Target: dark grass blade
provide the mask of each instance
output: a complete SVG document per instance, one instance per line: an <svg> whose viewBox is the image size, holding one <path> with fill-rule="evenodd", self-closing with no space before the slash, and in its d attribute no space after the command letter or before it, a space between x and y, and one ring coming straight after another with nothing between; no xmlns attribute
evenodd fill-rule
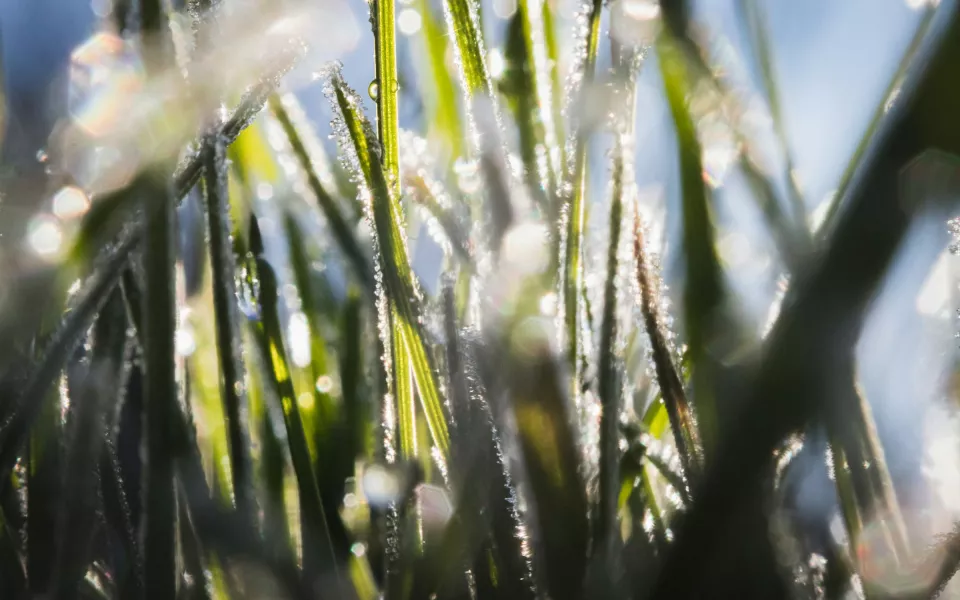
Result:
<svg viewBox="0 0 960 600"><path fill-rule="evenodd" d="M657 42L658 56L667 99L676 131L681 183L685 281L683 293L683 311L688 353L693 369L692 382L695 396L694 401L705 452L708 455L717 442L718 428L717 415L710 374L713 366L706 350L711 341L712 329L724 299L723 278L715 245L715 234L708 193L702 175L701 148L689 109L689 80L682 52L674 38L662 33Z"/></svg>
<svg viewBox="0 0 960 600"><path fill-rule="evenodd" d="M127 596L140 594L143 578L141 557L135 522L128 498L128 493L125 487L113 433L105 429L98 470L100 480L104 517L108 527L112 529L120 541L123 553L122 559L112 565L112 570L118 580L117 586Z"/></svg>
<svg viewBox="0 0 960 600"><path fill-rule="evenodd" d="M82 380L74 397L67 426L68 441L64 458L64 475L57 523L59 532L55 571L56 582L53 588L59 597L69 597L77 587L91 557L92 544L100 501L98 465L104 441L104 415L111 410L121 390L123 365L126 346L126 321L125 310L120 289L115 289L94 325L92 353L89 366L81 376Z"/></svg>
<svg viewBox="0 0 960 600"><path fill-rule="evenodd" d="M147 197L148 221L144 242L143 344L145 371L144 402L147 461L144 494L144 588L147 598L172 598L176 588L175 542L176 520L176 501L174 493L174 465L169 447L174 431L174 422L178 399L178 389L175 377L174 336L176 322L175 276L174 272L176 223L172 194L162 185L158 185L152 195Z"/></svg>
<svg viewBox="0 0 960 600"><path fill-rule="evenodd" d="M347 434L343 412L328 392L318 390L316 382L322 377L331 377L327 346L321 328L321 310L313 293L314 283L301 229L292 216L288 214L285 220L289 254L294 276L308 324L310 335L311 362L310 366L315 404L313 419L316 456L315 473L334 547L349 547L349 538L338 512L345 490L345 480L354 472L354 456L344 442Z"/></svg>
<svg viewBox="0 0 960 600"><path fill-rule="evenodd" d="M217 353L220 369L220 387L229 452L233 487L233 498L238 511L254 523L254 505L250 472L249 441L245 422L247 413L242 341L240 333L240 314L235 279L237 266L230 238L232 229L227 184L225 141L219 136L212 136L205 141L204 156L206 208L217 345Z"/></svg>
<svg viewBox="0 0 960 600"><path fill-rule="evenodd" d="M305 145L282 100L276 96L270 98L270 108L282 127L300 164L301 168L307 176L307 182L317 201L324 216L330 227L331 234L352 268L352 273L366 290L372 294L373 288L372 269L366 253L362 249L352 228L344 217L338 203L324 187Z"/></svg>

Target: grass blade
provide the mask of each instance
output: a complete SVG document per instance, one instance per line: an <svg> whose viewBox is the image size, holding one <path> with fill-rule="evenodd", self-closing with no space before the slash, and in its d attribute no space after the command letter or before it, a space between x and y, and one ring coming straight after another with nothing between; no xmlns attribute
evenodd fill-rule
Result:
<svg viewBox="0 0 960 600"><path fill-rule="evenodd" d="M172 598L176 588L175 543L176 502L174 491L174 465L169 449L174 432L173 413L177 408L178 389L175 378L174 335L176 328L176 306L174 282L175 242L175 216L172 195L160 184L147 200L151 203L144 242L145 246L144 257L145 288L143 296L143 323L145 378L144 407L146 417L147 477L144 492L144 573L146 598Z"/></svg>
<svg viewBox="0 0 960 600"><path fill-rule="evenodd" d="M282 332L277 311L278 292L276 278L270 265L261 257L256 262L256 271L259 281L259 302L261 321L258 327L258 339L264 356L269 357L270 379L275 387L274 392L280 400L286 428L288 445L298 487L301 517L304 570L313 578L328 576L328 569L333 571L338 588L342 588L343 582L340 576L337 554L332 545L330 531L312 465L308 444L291 377L292 373L283 343Z"/></svg>
<svg viewBox="0 0 960 600"><path fill-rule="evenodd" d="M477 3L473 0L443 0L444 11L447 24L448 35L454 39L457 59L462 85L468 99L477 94L492 95L492 90L485 62L485 52Z"/></svg>
<svg viewBox="0 0 960 600"><path fill-rule="evenodd" d="M121 380L126 342L126 321L123 302L119 289L115 289L96 322L94 329L92 354L89 368L85 372L72 406L68 428L69 440L65 460L64 478L59 510L60 536L54 573L56 582L53 588L60 597L70 596L84 573L90 558L93 534L97 521L99 477L97 471L104 435L104 418L121 389Z"/></svg>
<svg viewBox="0 0 960 600"><path fill-rule="evenodd" d="M619 489L619 423L622 400L622 391L619 371L621 367L617 349L617 337L618 255L620 243L621 222L623 215L623 188L624 154L623 149L619 144L613 149L612 182L606 279L604 286L603 307L600 335L598 374L598 392L602 410L600 424L598 495L597 521L594 527L593 546L596 551L603 552L606 544L616 538L617 504Z"/></svg>

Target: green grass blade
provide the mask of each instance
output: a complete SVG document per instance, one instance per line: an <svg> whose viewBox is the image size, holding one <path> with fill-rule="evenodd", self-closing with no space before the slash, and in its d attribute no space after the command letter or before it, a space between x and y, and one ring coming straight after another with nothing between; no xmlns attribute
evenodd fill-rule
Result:
<svg viewBox="0 0 960 600"><path fill-rule="evenodd" d="M701 148L688 105L690 95L689 80L684 57L675 40L664 33L657 39L657 48L664 88L676 131L681 182L685 284L683 292L683 311L688 351L693 368L692 380L699 427L705 454L715 446L718 430L715 401L712 396L707 349L711 334L710 328L724 299L723 277L715 245L715 234L708 194L702 174Z"/></svg>
<svg viewBox="0 0 960 600"><path fill-rule="evenodd" d="M403 340L432 438L439 451L446 457L449 450L449 434L435 371L432 366L420 326L420 302L404 239L400 209L375 154L377 143L368 124L361 111L361 102L358 96L344 84L339 72L330 71L327 92L335 111L334 130L349 168L356 170L362 181L361 195L368 204L366 211L375 235L384 291L395 317L391 326L399 331L392 337Z"/></svg>
<svg viewBox="0 0 960 600"><path fill-rule="evenodd" d="M312 463L307 439L292 381L292 371L286 355L278 313L278 296L277 281L272 268L263 258L257 258L256 270L259 281L259 305L261 313L261 321L258 328L258 337L263 355L269 357L270 377L276 396L280 400L286 429L288 446L296 478L301 517L304 570L312 577L320 577L328 568L334 571L339 586L343 585L339 571L336 552L332 545L329 526L322 503Z"/></svg>
<svg viewBox="0 0 960 600"><path fill-rule="evenodd" d="M478 3L473 0L443 0L443 4L448 34L454 40L462 86L469 99L478 94L491 94L492 90L485 62L485 52L478 10Z"/></svg>
<svg viewBox="0 0 960 600"><path fill-rule="evenodd" d="M356 237L352 228L344 217L337 202L324 186L300 133L282 99L272 95L270 102L270 107L283 129L300 164L301 168L307 176L307 182L318 202L332 234L340 249L353 268L353 274L366 290L372 293L373 289L372 271L367 257Z"/></svg>
<svg viewBox="0 0 960 600"><path fill-rule="evenodd" d="M373 5L377 16L373 19L376 44L376 56L377 112L382 165L391 189L395 193L399 191L399 173L400 169L398 103L399 82L397 78L395 0L376 0Z"/></svg>
<svg viewBox="0 0 960 600"><path fill-rule="evenodd" d="M220 369L220 395L222 399L225 425L227 431L234 501L239 512L254 522L254 504L250 474L249 441L243 417L246 411L245 377L242 342L239 328L240 320L235 279L237 267L230 238L232 230L228 198L224 140L214 136L206 142L204 163L210 257L218 356Z"/></svg>

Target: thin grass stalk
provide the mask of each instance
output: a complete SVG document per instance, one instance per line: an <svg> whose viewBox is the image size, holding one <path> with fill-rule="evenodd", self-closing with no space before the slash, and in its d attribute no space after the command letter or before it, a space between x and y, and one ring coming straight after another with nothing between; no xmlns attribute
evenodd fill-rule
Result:
<svg viewBox="0 0 960 600"><path fill-rule="evenodd" d="M228 439L234 502L241 515L255 523L254 504L250 472L249 438L245 429L247 400L245 390L245 374L235 278L237 267L231 241L231 230L224 140L217 136L207 140L204 150L205 190L206 199L214 312L216 324L217 353L220 367L220 390Z"/></svg>
<svg viewBox="0 0 960 600"><path fill-rule="evenodd" d="M563 250L564 262L563 266L562 291L565 329L564 338L568 364L573 376L573 398L580 398L580 356L582 348L581 339L580 312L582 305L579 301L582 284L582 241L585 216L584 211L587 169L587 150L590 132L578 124L574 134L575 142L568 175L569 196L565 202L564 213L566 221L560 225L565 227L565 244ZM574 110L583 111L589 89L594 80L599 41L601 9L603 5L600 0L594 0L587 16L587 34L582 76Z"/></svg>
<svg viewBox="0 0 960 600"><path fill-rule="evenodd" d="M617 346L618 257L623 209L623 197L624 155L622 146L618 143L613 150L612 183L606 279L604 287L603 311L600 332L598 379L598 392L602 410L600 423L598 516L594 531L594 548L600 550L609 538L615 537L618 510L617 505L619 489L619 418L622 400L622 387L620 382Z"/></svg>

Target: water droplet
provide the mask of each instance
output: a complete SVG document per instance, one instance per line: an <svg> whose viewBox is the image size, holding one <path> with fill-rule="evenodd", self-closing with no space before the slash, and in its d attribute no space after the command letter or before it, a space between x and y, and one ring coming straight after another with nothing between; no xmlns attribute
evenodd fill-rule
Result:
<svg viewBox="0 0 960 600"><path fill-rule="evenodd" d="M379 100L379 84L378 80L374 79L369 85L368 89L368 93L372 100L377 101Z"/></svg>
<svg viewBox="0 0 960 600"><path fill-rule="evenodd" d="M33 218L30 222L27 229L27 239L29 244L38 255L45 258L53 258L59 253L63 240L63 232L59 220L54 216L47 214L42 214Z"/></svg>
<svg viewBox="0 0 960 600"><path fill-rule="evenodd" d="M44 149L39 149L36 154L36 160L41 163L45 163L48 161L49 157Z"/></svg>
<svg viewBox="0 0 960 600"><path fill-rule="evenodd" d="M379 507L384 507L394 502L399 498L401 491L401 483L397 475L378 465L373 465L364 470L362 484L365 496L370 504Z"/></svg>
<svg viewBox="0 0 960 600"><path fill-rule="evenodd" d="M391 91L395 93L399 91L399 82L396 78L391 80L391 86L390 84Z"/></svg>

